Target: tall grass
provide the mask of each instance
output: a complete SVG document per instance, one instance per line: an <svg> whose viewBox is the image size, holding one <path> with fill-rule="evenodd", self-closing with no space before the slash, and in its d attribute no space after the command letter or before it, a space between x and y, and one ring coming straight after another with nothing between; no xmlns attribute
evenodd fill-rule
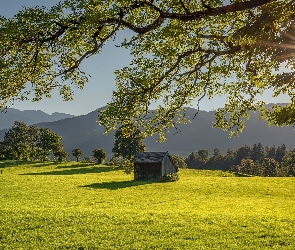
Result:
<svg viewBox="0 0 295 250"><path fill-rule="evenodd" d="M151 182L133 181L130 175L126 176L120 168L108 166L78 163L36 163L0 162L0 169L4 170L0 178L0 249L295 249L295 178L238 177L232 174L216 171L181 170L179 182Z"/></svg>

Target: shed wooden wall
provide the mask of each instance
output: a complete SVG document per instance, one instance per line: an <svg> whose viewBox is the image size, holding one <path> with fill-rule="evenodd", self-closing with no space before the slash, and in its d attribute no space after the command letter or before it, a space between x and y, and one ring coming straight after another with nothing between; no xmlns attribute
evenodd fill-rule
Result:
<svg viewBox="0 0 295 250"><path fill-rule="evenodd" d="M134 168L134 180L160 180L162 176L162 164L160 163L135 163Z"/></svg>
<svg viewBox="0 0 295 250"><path fill-rule="evenodd" d="M173 164L168 155L166 155L163 160L162 165L162 176L166 175L167 174L177 173L176 172L176 170Z"/></svg>

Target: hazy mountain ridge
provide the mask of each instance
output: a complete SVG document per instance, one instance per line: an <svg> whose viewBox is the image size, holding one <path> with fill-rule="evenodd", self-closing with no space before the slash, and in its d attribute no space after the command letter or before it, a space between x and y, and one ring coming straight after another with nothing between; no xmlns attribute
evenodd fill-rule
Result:
<svg viewBox="0 0 295 250"><path fill-rule="evenodd" d="M50 115L40 110L27 110L21 111L17 109L12 108L8 108L6 112L0 113L0 130L12 127L14 123L14 121L22 121L26 123L28 125L30 125L42 122L51 122L61 120L63 119L75 117L74 115L56 112Z"/></svg>
<svg viewBox="0 0 295 250"><path fill-rule="evenodd" d="M145 143L147 146L147 151L168 151L173 154L179 154L186 157L190 152L200 149L207 149L213 152L214 148L218 148L225 154L228 148L235 149L244 145L252 146L255 143L262 143L263 146L270 145L274 145L278 146L285 144L287 149L295 147L295 132L293 127L279 127L273 126L269 127L267 122L258 119L258 114L251 113L250 120L246 121L246 127L243 132L239 137L228 138L228 132L216 128L212 128L212 123L214 120L214 111L199 111L196 117L188 125L178 124L179 132L175 134L175 129L171 129L167 136L167 140L163 143L156 143L157 136L146 138ZM114 145L114 131L106 136L104 133L104 128L97 123L98 115L97 110L85 115L65 119L53 122L45 122L36 124L37 127L47 127L58 134L63 137L64 149L71 155L72 148L80 148L83 152L85 156L90 156L94 148L104 148L108 154L108 158L112 156L112 149ZM185 114L189 117L193 117L198 110L188 108ZM3 140L5 129L0 132L0 140Z"/></svg>

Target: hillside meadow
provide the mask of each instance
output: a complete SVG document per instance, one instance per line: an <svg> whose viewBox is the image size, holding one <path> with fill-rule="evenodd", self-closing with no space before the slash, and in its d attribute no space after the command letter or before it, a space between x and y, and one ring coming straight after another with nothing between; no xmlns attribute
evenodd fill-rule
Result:
<svg viewBox="0 0 295 250"><path fill-rule="evenodd" d="M240 177L230 173L214 171L180 170L180 180L176 182L149 182L133 181L132 175L125 175L119 167L70 162L66 163L27 163L26 162L0 162L1 173L0 178L0 249L131 249L295 249L295 178Z"/></svg>

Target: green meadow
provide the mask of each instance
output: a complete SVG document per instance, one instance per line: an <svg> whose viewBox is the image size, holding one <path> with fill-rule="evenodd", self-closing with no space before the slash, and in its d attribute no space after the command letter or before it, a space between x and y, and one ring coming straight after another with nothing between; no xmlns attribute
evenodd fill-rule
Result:
<svg viewBox="0 0 295 250"><path fill-rule="evenodd" d="M51 162L44 163L0 162L1 173L0 178L0 249L131 249L295 249L295 178L244 177L220 171L179 170L180 179L176 182L149 182L133 181L133 176L124 174L120 168L116 167L73 162L60 164Z"/></svg>

